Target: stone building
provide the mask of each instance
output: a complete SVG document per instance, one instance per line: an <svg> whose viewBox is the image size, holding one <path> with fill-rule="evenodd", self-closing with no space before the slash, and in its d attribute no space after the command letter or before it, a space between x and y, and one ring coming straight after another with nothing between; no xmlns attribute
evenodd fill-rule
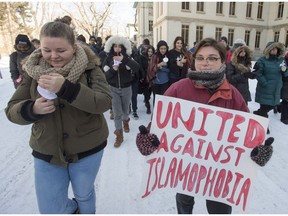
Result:
<svg viewBox="0 0 288 216"><path fill-rule="evenodd" d="M153 2L135 2L133 6L136 10L136 27L138 31L135 39L136 39L137 44L139 45L142 43L143 39L148 38L151 44L153 45L153 36L154 38L153 31Z"/></svg>
<svg viewBox="0 0 288 216"><path fill-rule="evenodd" d="M133 4L136 9L137 17L137 30L138 28L137 42L140 43L145 38L149 38L154 47L160 39L166 40L171 48L175 37L179 36L183 36L188 48L192 47L194 41L198 41L206 37L212 37L218 39L222 36L227 36L229 45L232 46L234 41L239 38L244 39L249 48L253 51L256 58L261 54L268 41L275 41L284 43L288 48L288 2L141 2Z"/></svg>

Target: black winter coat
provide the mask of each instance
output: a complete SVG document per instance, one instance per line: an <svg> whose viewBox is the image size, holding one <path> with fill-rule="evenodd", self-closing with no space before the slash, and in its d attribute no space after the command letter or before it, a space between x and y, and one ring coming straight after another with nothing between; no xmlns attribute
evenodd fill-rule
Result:
<svg viewBox="0 0 288 216"><path fill-rule="evenodd" d="M283 75L282 79L283 85L281 91L281 99L284 100L288 100L288 77L284 77ZM285 59L286 67L288 67L288 52L285 56Z"/></svg>
<svg viewBox="0 0 288 216"><path fill-rule="evenodd" d="M170 49L172 50L169 50L168 55L167 57L169 58L168 65L168 66L170 70L170 79L176 81L187 77L188 68L190 68L191 64L191 58L189 53L188 52L181 52L181 53L174 49ZM183 58L184 56L187 60L186 64L183 65L183 67L179 67L177 64L177 59L179 58Z"/></svg>
<svg viewBox="0 0 288 216"><path fill-rule="evenodd" d="M16 80L19 76L19 75L24 73L23 69L22 68L22 63L21 65L22 60L31 54L35 49L32 45L31 47L27 52L23 53L22 53L18 51L13 52L10 56L10 68L11 78L12 80Z"/></svg>
<svg viewBox="0 0 288 216"><path fill-rule="evenodd" d="M251 64L251 52L248 47L244 46L237 48L233 53L231 60L227 65L226 72L226 76L230 84L231 84L236 87L238 91L239 91L246 102L251 101L251 94L249 90L249 84L248 77L245 75L249 73L251 74L251 68L250 70ZM237 55L241 52L243 51L247 52L245 58L241 58ZM255 77L250 77L252 78L256 78L256 74Z"/></svg>
<svg viewBox="0 0 288 216"><path fill-rule="evenodd" d="M139 77L139 64L130 57L126 55L124 55L124 57L117 71L114 70L112 66L114 63L113 56L109 55L106 59L103 64L103 69L105 73L107 81L109 85L117 88L124 88L129 87L134 79L138 79Z"/></svg>
<svg viewBox="0 0 288 216"><path fill-rule="evenodd" d="M283 85L281 91L281 99L284 100L288 100L288 77L283 77L282 79Z"/></svg>

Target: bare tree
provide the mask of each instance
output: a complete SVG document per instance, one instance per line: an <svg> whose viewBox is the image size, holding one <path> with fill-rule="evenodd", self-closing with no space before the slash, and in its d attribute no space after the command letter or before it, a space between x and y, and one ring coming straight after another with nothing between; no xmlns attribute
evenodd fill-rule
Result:
<svg viewBox="0 0 288 216"><path fill-rule="evenodd" d="M76 8L77 9L72 11L65 8L64 7L60 2L59 4L60 8L64 11L71 17L73 21L72 21L76 28L79 28L85 31L89 36L93 35L97 36L100 34L101 30L105 25L105 23L109 18L110 13L111 15L111 2L104 2L101 6L99 2L75 2L77 3L73 3ZM102 8L100 7L103 6Z"/></svg>
<svg viewBox="0 0 288 216"><path fill-rule="evenodd" d="M33 29L30 24L31 24L31 9L28 2L0 2L1 13L0 11L1 38L5 41L5 50L10 53L11 53L13 48L15 37L16 37L18 33L24 33L28 35L29 36L31 36Z"/></svg>
<svg viewBox="0 0 288 216"><path fill-rule="evenodd" d="M83 32L87 33L90 37L91 35L100 36L107 35L107 30L109 33L109 27L106 27L106 22L108 22L111 11L111 7L112 3L108 2L87 2L65 3L66 5L72 5L75 10L70 10L64 7L64 3L46 2L0 2L0 40L5 41L3 49L7 52L12 53L15 39L18 33L26 34L31 38L38 38L39 36L40 30L44 23L48 21L53 21L59 14L63 14L63 11L72 18L72 28L77 28ZM110 32L111 34L111 27Z"/></svg>
<svg viewBox="0 0 288 216"><path fill-rule="evenodd" d="M47 3L43 2L37 2L33 4L31 1L30 6L32 9L31 13L33 21L34 21L34 27L33 36L36 38L38 38L40 33L40 30L45 21L46 21L45 18L47 7ZM40 16L40 20L39 18Z"/></svg>

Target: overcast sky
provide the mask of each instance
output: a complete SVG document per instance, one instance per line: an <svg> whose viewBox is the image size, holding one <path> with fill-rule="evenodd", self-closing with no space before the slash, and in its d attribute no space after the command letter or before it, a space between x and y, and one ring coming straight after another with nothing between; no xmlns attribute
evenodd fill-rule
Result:
<svg viewBox="0 0 288 216"><path fill-rule="evenodd" d="M123 35L124 36L127 24L134 24L135 10L133 7L134 2L131 2L123 1L121 2L113 2L112 8L112 12L111 16L112 20L111 26L115 26L115 28L113 28L113 34L117 34L117 29L119 35Z"/></svg>

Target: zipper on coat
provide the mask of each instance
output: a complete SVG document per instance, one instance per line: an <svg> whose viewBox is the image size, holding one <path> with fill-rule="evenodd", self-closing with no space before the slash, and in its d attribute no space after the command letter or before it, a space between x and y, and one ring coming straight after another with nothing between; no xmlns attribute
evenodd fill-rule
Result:
<svg viewBox="0 0 288 216"><path fill-rule="evenodd" d="M121 82L120 77L119 66L117 70L118 74L118 85L119 85L118 89L121 89Z"/></svg>

